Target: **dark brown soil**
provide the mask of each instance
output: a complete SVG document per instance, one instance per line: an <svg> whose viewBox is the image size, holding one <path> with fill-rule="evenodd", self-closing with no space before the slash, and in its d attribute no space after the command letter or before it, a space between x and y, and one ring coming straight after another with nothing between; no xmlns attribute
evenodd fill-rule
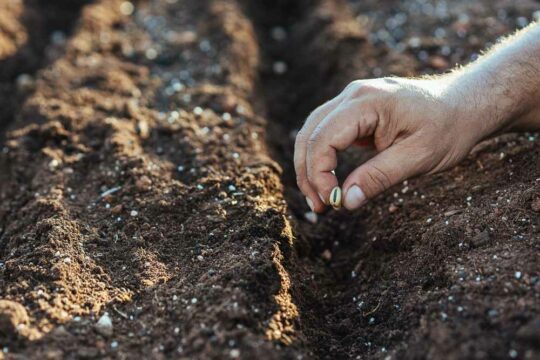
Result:
<svg viewBox="0 0 540 360"><path fill-rule="evenodd" d="M373 1L307 0L297 1L191 0L143 1L133 4L117 0L97 0L92 3L59 1L49 2L66 12L52 16L37 2L10 1L0 4L0 74L2 123L10 122L0 158L0 329L1 358L243 358L460 359L539 358L540 335L540 141L536 134L507 134L479 145L467 160L451 171L402 184L355 213L329 211L314 224L306 220L307 205L295 185L291 163L294 134L309 111L354 79L386 75L415 75L447 70L453 63L470 61L483 46L529 21L540 2L457 1L435 19L428 1ZM370 155L356 151L343 155L341 174ZM19 75L30 74L36 85L26 88Z"/></svg>
<svg viewBox="0 0 540 360"><path fill-rule="evenodd" d="M26 97L34 90L34 73L60 55L59 50L65 41L82 5L90 1L84 0L58 0L50 2L45 2L38 0L5 0L0 3L0 109L0 140L5 127L11 122L17 114L17 110Z"/></svg>

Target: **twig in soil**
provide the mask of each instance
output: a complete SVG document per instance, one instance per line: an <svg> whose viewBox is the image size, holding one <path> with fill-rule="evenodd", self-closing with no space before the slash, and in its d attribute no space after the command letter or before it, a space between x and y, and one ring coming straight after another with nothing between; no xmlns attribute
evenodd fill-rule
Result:
<svg viewBox="0 0 540 360"><path fill-rule="evenodd" d="M376 307L368 312L367 313L363 313L363 316L366 317L376 312L380 306L381 304L381 302L380 299Z"/></svg>
<svg viewBox="0 0 540 360"><path fill-rule="evenodd" d="M99 199L101 199L118 191L123 187L121 186L116 186L118 187L114 187L100 194Z"/></svg>
<svg viewBox="0 0 540 360"><path fill-rule="evenodd" d="M129 319L129 317L126 313L122 312L119 310L114 306L113 305L113 310L121 316L126 319Z"/></svg>
<svg viewBox="0 0 540 360"><path fill-rule="evenodd" d="M152 303L159 305L160 305L160 301L158 297L157 291L154 291L154 296L152 300Z"/></svg>
<svg viewBox="0 0 540 360"><path fill-rule="evenodd" d="M476 161L476 162L480 170L484 170L484 167L481 161L479 160Z"/></svg>

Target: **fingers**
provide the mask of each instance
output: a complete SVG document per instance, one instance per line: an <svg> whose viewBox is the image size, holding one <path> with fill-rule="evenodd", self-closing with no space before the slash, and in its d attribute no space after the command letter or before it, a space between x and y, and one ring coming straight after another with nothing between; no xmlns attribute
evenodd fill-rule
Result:
<svg viewBox="0 0 540 360"><path fill-rule="evenodd" d="M359 139L368 137L373 135L378 121L378 115L369 109L362 109L362 103L359 101L348 101L342 103L333 110L317 127L309 138L307 146L306 159L307 179L312 188L326 199L330 196L332 189L338 185L338 181L333 172L337 165L337 152L344 150L355 143Z"/></svg>
<svg viewBox="0 0 540 360"><path fill-rule="evenodd" d="M296 138L294 156L294 162L298 186L304 195L309 199L308 204L313 211L320 212L324 210L325 204L319 195L311 185L307 178L306 160L307 146L307 142L313 131L318 125L341 101L341 97L339 96L317 108L307 119L305 124L298 134Z"/></svg>
<svg viewBox="0 0 540 360"><path fill-rule="evenodd" d="M349 210L354 210L361 206L368 200L376 196L390 187L422 172L421 165L422 161L417 157L412 149L405 144L395 144L377 155L356 169L348 176L343 185L344 201L344 206Z"/></svg>

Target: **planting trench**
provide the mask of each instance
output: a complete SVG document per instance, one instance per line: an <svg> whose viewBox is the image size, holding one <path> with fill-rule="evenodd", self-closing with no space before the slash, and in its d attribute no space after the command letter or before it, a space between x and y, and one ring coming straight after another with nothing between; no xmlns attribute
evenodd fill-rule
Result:
<svg viewBox="0 0 540 360"><path fill-rule="evenodd" d="M154 358L505 358L511 353L529 359L538 355L539 324L538 213L540 197L538 140L534 134L508 135L481 145L458 169L403 184L354 214L330 211L312 224L304 218L308 207L295 185L291 164L293 136L310 110L335 94L352 79L370 77L376 68L384 74L412 75L420 71L413 57L372 43L369 26L354 15L355 2L333 1L141 1L133 8L126 2L101 0L84 6L72 34L38 74L35 89L17 110L0 159L0 296L12 302L2 302L0 335L5 357L89 358L107 356L130 358L144 353ZM367 155L352 151L344 155L338 174L343 174ZM112 321L112 327L95 326L105 312Z"/></svg>

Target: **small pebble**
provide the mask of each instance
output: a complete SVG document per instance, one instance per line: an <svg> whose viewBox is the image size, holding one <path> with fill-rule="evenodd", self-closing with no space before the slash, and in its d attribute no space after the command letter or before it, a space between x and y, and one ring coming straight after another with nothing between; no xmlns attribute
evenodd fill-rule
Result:
<svg viewBox="0 0 540 360"><path fill-rule="evenodd" d="M35 89L35 81L33 77L31 75L27 74L20 74L16 79L16 85L18 90L22 92L29 92Z"/></svg>
<svg viewBox="0 0 540 360"><path fill-rule="evenodd" d="M112 336L113 332L113 325L112 320L108 314L109 313L104 313L95 325L95 328L98 333L106 337L108 337Z"/></svg>
<svg viewBox="0 0 540 360"><path fill-rule="evenodd" d="M135 9L133 4L132 3L128 1L125 1L121 3L120 8L120 12L124 15L128 16L133 14L134 10Z"/></svg>
<svg viewBox="0 0 540 360"><path fill-rule="evenodd" d="M226 112L222 114L222 119L225 121L230 121L232 119L232 115L231 117L230 113Z"/></svg>
<svg viewBox="0 0 540 360"><path fill-rule="evenodd" d="M64 32L60 31L54 31L51 35L50 37L51 41L54 45L59 45L57 46L63 45L66 41L66 35Z"/></svg>
<svg viewBox="0 0 540 360"><path fill-rule="evenodd" d="M323 251L321 255L322 258L327 261L330 261L332 257L332 254L330 250L327 249Z"/></svg>
<svg viewBox="0 0 540 360"><path fill-rule="evenodd" d="M158 54L156 49L152 48L148 48L145 52L145 55L148 60L153 60L157 58Z"/></svg>
<svg viewBox="0 0 540 360"><path fill-rule="evenodd" d="M190 30L186 30L178 33L171 33L168 37L169 42L173 43L177 45L188 45L192 44L196 42L198 37L196 32Z"/></svg>
<svg viewBox="0 0 540 360"><path fill-rule="evenodd" d="M316 224L318 220L317 214L315 212L309 211L304 214L305 219L311 223L314 224Z"/></svg>
<svg viewBox="0 0 540 360"><path fill-rule="evenodd" d="M53 159L49 162L48 166L50 171L51 170L52 171L56 169L60 164L60 163L57 159Z"/></svg>
<svg viewBox="0 0 540 360"><path fill-rule="evenodd" d="M149 126L147 122L143 120L137 122L136 129L138 135L143 139L147 139L150 135L150 130Z"/></svg>
<svg viewBox="0 0 540 360"><path fill-rule="evenodd" d="M448 68L450 65L448 61L444 58L440 56L433 56L429 58L429 65L434 68L439 70Z"/></svg>
<svg viewBox="0 0 540 360"><path fill-rule="evenodd" d="M135 217L138 215L138 211L134 210L133 209L130 213L130 216Z"/></svg>
<svg viewBox="0 0 540 360"><path fill-rule="evenodd" d="M286 73L288 69L288 67L286 63L282 61L278 61L273 64L273 72L278 75L282 75Z"/></svg>
<svg viewBox="0 0 540 360"><path fill-rule="evenodd" d="M277 41L282 41L286 39L287 37L287 33L286 31L283 27L277 26L271 29L271 38Z"/></svg>
<svg viewBox="0 0 540 360"><path fill-rule="evenodd" d="M111 209L111 213L116 215L120 214L123 210L123 207L120 203L119 205L117 205L112 208Z"/></svg>

